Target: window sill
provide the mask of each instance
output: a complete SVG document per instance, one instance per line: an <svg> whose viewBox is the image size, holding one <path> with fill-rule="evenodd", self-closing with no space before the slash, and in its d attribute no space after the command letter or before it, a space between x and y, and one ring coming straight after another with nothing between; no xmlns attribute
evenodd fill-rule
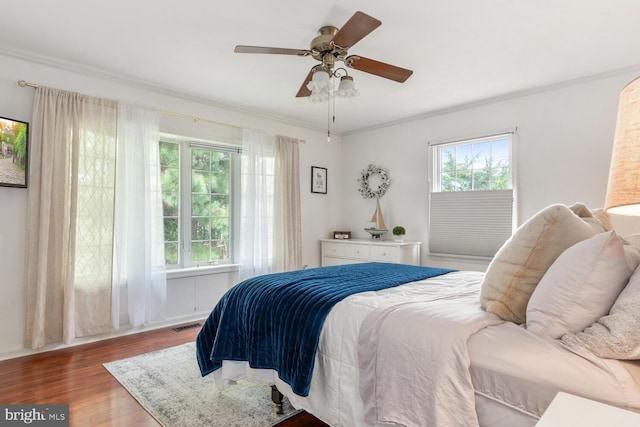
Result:
<svg viewBox="0 0 640 427"><path fill-rule="evenodd" d="M223 265L207 266L171 269L166 271L167 279L175 279L180 278L200 276L214 274L220 274L233 272L237 272L239 269L239 264L225 264Z"/></svg>

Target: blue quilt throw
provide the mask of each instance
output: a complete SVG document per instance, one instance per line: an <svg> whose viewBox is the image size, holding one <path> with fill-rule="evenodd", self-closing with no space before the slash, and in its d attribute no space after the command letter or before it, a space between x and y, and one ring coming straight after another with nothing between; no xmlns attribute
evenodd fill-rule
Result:
<svg viewBox="0 0 640 427"><path fill-rule="evenodd" d="M197 357L202 377L221 367L223 360L248 361L252 368L276 370L280 379L288 383L296 395L308 396L320 334L325 319L332 307L346 297L359 292L376 291L448 273L455 270L386 263L364 263L314 268L259 276L244 281L233 287L223 296L206 321L196 339Z"/></svg>

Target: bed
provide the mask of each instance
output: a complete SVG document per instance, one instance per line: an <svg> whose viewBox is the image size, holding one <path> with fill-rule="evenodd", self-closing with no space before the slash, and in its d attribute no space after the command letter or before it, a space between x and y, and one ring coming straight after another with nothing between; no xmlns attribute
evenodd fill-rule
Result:
<svg viewBox="0 0 640 427"><path fill-rule="evenodd" d="M340 275L347 283L355 279L358 271L386 271L384 280L403 275L390 286L375 285L371 290L356 288L334 300L325 314L311 316L321 324L317 336L308 333L308 323L303 322L304 335L311 335L311 373L292 380L290 372L305 371L305 357L290 349L298 346L297 341L278 341L279 351L285 351L288 370L271 360L272 367L258 356L258 364L244 353L214 354L215 342L227 340L218 334L223 313L243 319L251 317L255 307L240 314L229 305L215 308L197 338L198 359L203 375L212 374L221 389L240 379L273 385L297 408L303 409L332 426L364 427L388 425L514 427L534 425L559 390L640 412L640 337L638 330L640 311L640 255L638 241L617 236L604 216L581 205L573 206L555 205L542 211L520 228L494 258L486 272L417 269L406 275L403 266L379 263L311 269L302 273L304 283L316 271ZM230 339L231 347L246 346L265 351L264 337L274 330L262 323L268 331L260 341L237 335ZM280 304L281 296L270 296L277 308L272 318L284 318L289 329L297 325L298 318ZM260 287L250 286L254 293L264 294ZM279 275L268 275L269 282ZM410 276L425 273L427 277Z"/></svg>

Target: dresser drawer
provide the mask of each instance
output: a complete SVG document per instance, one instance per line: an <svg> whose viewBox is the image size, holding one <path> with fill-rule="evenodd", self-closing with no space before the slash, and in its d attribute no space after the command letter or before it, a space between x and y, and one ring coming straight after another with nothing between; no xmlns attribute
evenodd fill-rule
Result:
<svg viewBox="0 0 640 427"><path fill-rule="evenodd" d="M345 257L347 252L346 251L346 245L337 243L327 242L323 242L322 247L322 255L326 257L326 256L337 257Z"/></svg>
<svg viewBox="0 0 640 427"><path fill-rule="evenodd" d="M371 246L371 260L387 262L394 263L400 262L400 250L398 247L378 246Z"/></svg>
<svg viewBox="0 0 640 427"><path fill-rule="evenodd" d="M332 265L346 264L368 262L379 262L398 263L420 265L420 242L376 242L371 240L357 239L339 240L341 239L323 239L321 242L321 265L325 266Z"/></svg>
<svg viewBox="0 0 640 427"><path fill-rule="evenodd" d="M349 244L345 245L346 249L346 257L354 258L359 259L369 259L370 255L369 249L371 248L367 245L361 244Z"/></svg>

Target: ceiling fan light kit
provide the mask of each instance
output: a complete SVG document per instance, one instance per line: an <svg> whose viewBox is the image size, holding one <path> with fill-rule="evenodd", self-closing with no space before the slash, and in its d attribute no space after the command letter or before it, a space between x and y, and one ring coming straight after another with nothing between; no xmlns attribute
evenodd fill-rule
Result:
<svg viewBox="0 0 640 427"><path fill-rule="evenodd" d="M348 75L346 68L339 67L334 70L336 61L344 62L345 67L355 69L398 82L403 83L412 75L413 71L356 55L348 55L348 50L359 41L381 25L380 21L358 10L344 25L341 29L331 26L324 26L319 29L318 35L310 42L310 50L237 45L234 52L241 53L280 54L286 55L309 56L322 63L312 67L295 97L308 97L313 102L328 102L336 97L351 98L359 95L352 76ZM339 86L335 89L334 78L340 78ZM327 133L330 142L330 126Z"/></svg>
<svg viewBox="0 0 640 427"><path fill-rule="evenodd" d="M309 90L313 91L317 91L325 89L329 86L330 78L328 71L324 69L317 69L314 73L312 79L307 86Z"/></svg>
<svg viewBox="0 0 640 427"><path fill-rule="evenodd" d="M336 94L337 96L343 98L351 98L359 95L359 90L355 88L353 77L347 75L340 77L340 82Z"/></svg>
<svg viewBox="0 0 640 427"><path fill-rule="evenodd" d="M359 95L359 91L355 88L355 84L352 76L349 76L344 68L339 68L332 72L325 67L319 67L313 73L313 77L306 87L312 92L309 96L309 100L315 103L328 101L333 95L341 98L351 98ZM336 89L331 77L340 77L340 83Z"/></svg>

